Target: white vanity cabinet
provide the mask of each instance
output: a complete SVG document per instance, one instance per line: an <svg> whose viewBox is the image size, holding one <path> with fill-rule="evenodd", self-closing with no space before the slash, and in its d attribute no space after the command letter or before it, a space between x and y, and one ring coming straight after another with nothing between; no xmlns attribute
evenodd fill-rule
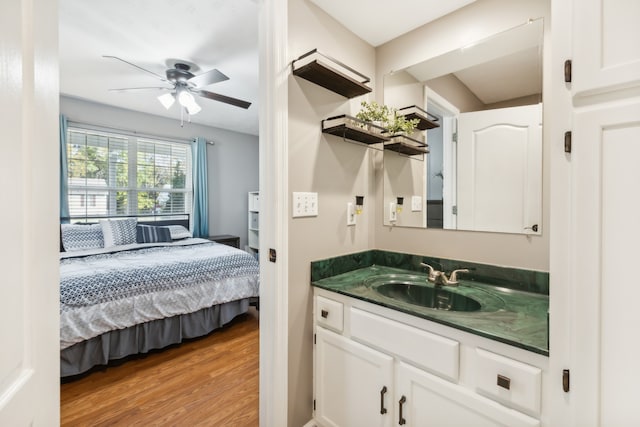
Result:
<svg viewBox="0 0 640 427"><path fill-rule="evenodd" d="M363 426L380 427L393 425L390 412L387 408L391 406L393 377L393 358L321 327L316 328L316 345L315 349L316 377L315 389L316 401L316 419L325 427L353 426Z"/></svg>
<svg viewBox="0 0 640 427"><path fill-rule="evenodd" d="M314 329L315 333L314 370L314 423L320 427L423 426L475 426L534 427L542 425L541 383L547 357L532 354L532 360L515 360L495 352L489 340L406 314L314 287ZM508 383L497 386L498 375Z"/></svg>
<svg viewBox="0 0 640 427"><path fill-rule="evenodd" d="M396 366L396 402L398 410L396 422L400 425L400 420L404 420L404 425L411 427L438 426L465 427L469 426L478 427L500 426L505 427L528 427L541 426L540 421L485 398L477 394L472 390L440 378L415 367L399 361ZM399 401L403 401L401 414Z"/></svg>

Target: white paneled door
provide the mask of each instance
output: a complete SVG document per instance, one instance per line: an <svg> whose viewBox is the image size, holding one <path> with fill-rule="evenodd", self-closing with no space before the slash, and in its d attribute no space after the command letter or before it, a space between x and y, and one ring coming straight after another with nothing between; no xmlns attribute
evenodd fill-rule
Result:
<svg viewBox="0 0 640 427"><path fill-rule="evenodd" d="M575 0L573 12L574 39L573 62L573 79L572 86L574 93L594 93L640 85L640 24L640 1L634 0Z"/></svg>
<svg viewBox="0 0 640 427"><path fill-rule="evenodd" d="M640 239L640 228L634 219L635 214L640 211L640 200L637 196L637 189L640 184L640 169L637 162L640 157L640 99L601 108L578 110L574 116L574 133L575 149L572 154L574 185L576 215L572 231L574 238L572 297L576 319L573 333L572 392L577 425L600 425L605 426L640 425L640 413L637 409L637 384L640 379L640 343L633 332L640 323L640 312L633 307L633 301L640 300L640 287L632 272L638 260L638 243Z"/></svg>
<svg viewBox="0 0 640 427"><path fill-rule="evenodd" d="M640 287L634 273L640 238L640 229L635 219L640 209L638 190L640 183L640 96L640 3L636 0L553 0L554 26L553 47L564 56L555 59L556 79L561 79L561 61L572 59L572 81L557 86L555 103L562 102L554 112L565 129L556 127L552 138L561 143L563 130L572 132L570 153L553 157L551 181L554 187L551 207L552 227L558 238L552 238L551 287L551 319L550 334L552 338L550 357L563 363L559 368L570 370L569 388L560 386L560 369L551 372L558 390L565 389L560 399L554 399L557 417L564 416L570 426L640 426L640 413L637 407L637 385L640 380L640 342L636 337L636 325L640 324L640 313L633 303L640 298ZM568 289L566 305L560 306L554 298L560 288ZM568 348L552 345L560 342L553 336L566 336ZM563 205L561 198L570 202Z"/></svg>
<svg viewBox="0 0 640 427"><path fill-rule="evenodd" d="M2 243L0 254L0 426L56 426L59 422L59 328L58 323L59 291L58 272L59 198L58 187L59 177L57 23L57 0L3 0L0 16L0 109L2 116L2 139L0 143L0 178L3 206L0 210L0 223L2 227Z"/></svg>
<svg viewBox="0 0 640 427"><path fill-rule="evenodd" d="M466 113L460 114L458 122L457 174L457 229L484 231L494 231L516 233L541 232L542 166L542 136L541 132L542 114L542 104L505 108Z"/></svg>

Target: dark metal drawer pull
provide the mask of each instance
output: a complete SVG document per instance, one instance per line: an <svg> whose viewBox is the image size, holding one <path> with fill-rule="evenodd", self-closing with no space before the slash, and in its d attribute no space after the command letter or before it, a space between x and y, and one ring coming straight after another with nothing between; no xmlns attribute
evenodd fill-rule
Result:
<svg viewBox="0 0 640 427"><path fill-rule="evenodd" d="M406 397L403 395L399 401L399 425L403 425L406 424L406 421L403 416L403 404L406 403Z"/></svg>
<svg viewBox="0 0 640 427"><path fill-rule="evenodd" d="M497 377L497 385L508 390L510 389L510 378L498 374Z"/></svg>
<svg viewBox="0 0 640 427"><path fill-rule="evenodd" d="M321 310L321 316L326 319L326 317L327 319L329 314L328 310Z"/></svg>
<svg viewBox="0 0 640 427"><path fill-rule="evenodd" d="M384 385L380 392L380 414L385 414L387 413L387 409L384 406L384 396L387 391L387 387L385 386Z"/></svg>

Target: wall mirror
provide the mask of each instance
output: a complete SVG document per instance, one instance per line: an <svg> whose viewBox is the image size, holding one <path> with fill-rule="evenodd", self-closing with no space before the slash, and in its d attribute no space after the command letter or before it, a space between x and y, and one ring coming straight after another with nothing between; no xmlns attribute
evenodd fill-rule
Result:
<svg viewBox="0 0 640 427"><path fill-rule="evenodd" d="M430 153L422 160L384 151L384 225L530 234L540 234L542 213L542 68L543 22L540 18L464 47L430 59L384 76L384 103L397 108L416 105L436 117L439 126L425 131Z"/></svg>

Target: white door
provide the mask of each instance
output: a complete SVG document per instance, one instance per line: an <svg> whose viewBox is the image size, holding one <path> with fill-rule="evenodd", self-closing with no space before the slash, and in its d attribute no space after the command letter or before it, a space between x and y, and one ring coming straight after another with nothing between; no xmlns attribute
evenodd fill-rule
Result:
<svg viewBox="0 0 640 427"><path fill-rule="evenodd" d="M640 84L640 27L640 2L636 0L574 0L573 17L574 32L573 69L572 87L575 93L592 93L628 87Z"/></svg>
<svg viewBox="0 0 640 427"><path fill-rule="evenodd" d="M536 233L532 226L537 225L537 233L540 233L542 189L542 108L540 104L526 106L498 109L460 114L458 122L457 173L457 228L463 230L491 231L517 233Z"/></svg>
<svg viewBox="0 0 640 427"><path fill-rule="evenodd" d="M562 81L554 88L554 104L560 102L552 113L562 125L555 127L553 138L560 140L563 131L572 130L572 149L569 155L555 154L552 158L552 194L551 217L554 224L551 267L552 289L567 288L565 305L558 305L557 290L551 294L550 331L552 339L551 365L557 367L551 374L560 379L560 368L570 368L570 391L553 400L557 417L565 416L570 426L617 426L640 425L636 395L640 372L637 361L640 356L640 346L634 336L635 325L640 321L640 314L631 305L640 295L636 280L629 273L637 261L637 244L640 234L634 220L640 207L636 194L640 179L637 159L640 153L640 45L636 42L640 37L640 3L633 0L576 0L569 2L553 0L553 46L556 55L553 69L560 70L565 59L573 58L572 83L565 84L559 72L554 78ZM567 337L568 349L552 345L561 343L554 336Z"/></svg>
<svg viewBox="0 0 640 427"><path fill-rule="evenodd" d="M46 0L3 0L0 16L0 109L2 116L2 140L0 144L0 178L3 206L0 210L0 223L2 227L2 243L0 256L0 426L50 426L59 424L59 340L58 311L59 292L58 271L59 202L58 183L58 96L57 29L57 2Z"/></svg>
<svg viewBox="0 0 640 427"><path fill-rule="evenodd" d="M393 358L387 355L350 340L319 326L316 330L315 379L315 392L316 410L315 417L324 427L380 427L393 425L392 412Z"/></svg>
<svg viewBox="0 0 640 427"><path fill-rule="evenodd" d="M600 425L605 426L640 425L640 412L637 408L637 385L640 380L640 341L635 338L635 327L640 324L640 311L634 308L633 302L640 300L640 287L633 273L634 266L638 261L640 228L634 218L640 210L640 198L636 197L640 181L640 99L635 100L596 109L591 108L577 110L574 116L574 149L572 153L575 213L572 233L573 243L571 298L574 302L573 343L571 370L571 393L576 425Z"/></svg>
<svg viewBox="0 0 640 427"><path fill-rule="evenodd" d="M407 364L399 362L396 369L396 396L395 400L397 424L412 427L434 426L443 427L536 427L540 425L539 420L530 417L517 411L505 407L498 403L480 396L468 389L437 377Z"/></svg>

